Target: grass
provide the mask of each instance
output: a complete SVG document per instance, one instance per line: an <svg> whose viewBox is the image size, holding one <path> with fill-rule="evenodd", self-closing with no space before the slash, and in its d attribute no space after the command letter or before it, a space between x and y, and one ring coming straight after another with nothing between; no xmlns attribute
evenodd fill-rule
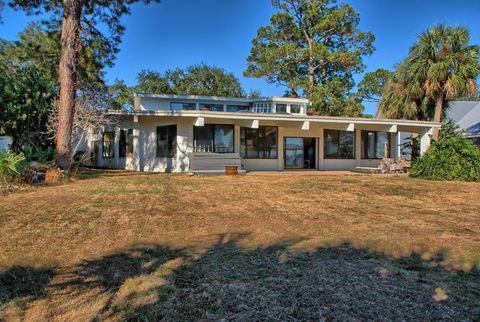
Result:
<svg viewBox="0 0 480 322"><path fill-rule="evenodd" d="M51 186L0 195L0 320L237 320L473 320L480 319L480 185L471 183L426 181L404 177L361 176L302 176L292 175L223 177L193 177L170 174L135 174L119 171L88 170L80 173L80 179L65 185Z"/></svg>

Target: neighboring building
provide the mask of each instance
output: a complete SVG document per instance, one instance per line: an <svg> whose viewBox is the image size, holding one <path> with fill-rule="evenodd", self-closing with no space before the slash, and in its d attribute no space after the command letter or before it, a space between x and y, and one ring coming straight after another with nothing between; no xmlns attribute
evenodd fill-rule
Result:
<svg viewBox="0 0 480 322"><path fill-rule="evenodd" d="M449 102L449 106L447 112L446 119L454 121L464 131L467 138L473 141L476 145L480 147L480 101L452 101L454 102Z"/></svg>
<svg viewBox="0 0 480 322"><path fill-rule="evenodd" d="M106 130L89 143L96 164L103 167L122 168L140 171L171 171L175 172L211 170L222 171L226 165L239 165L246 170L316 169L328 170L351 169L357 167L376 167L383 157L395 157L400 153L396 143L399 131L419 133L423 152L428 148L433 128L441 126L431 122L361 118L307 116L308 99L276 97L255 99L245 98L136 94L134 98L134 110L130 112L111 112L118 117L118 126Z"/></svg>
<svg viewBox="0 0 480 322"><path fill-rule="evenodd" d="M10 137L6 136L0 136L0 150L7 150L9 149L11 144L12 144L12 139Z"/></svg>

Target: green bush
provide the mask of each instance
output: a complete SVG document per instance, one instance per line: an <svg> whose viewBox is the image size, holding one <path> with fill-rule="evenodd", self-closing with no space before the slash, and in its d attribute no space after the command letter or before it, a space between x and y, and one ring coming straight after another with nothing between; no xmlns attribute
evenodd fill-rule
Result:
<svg viewBox="0 0 480 322"><path fill-rule="evenodd" d="M14 177L20 176L21 170L24 164L25 157L21 154L17 154L13 152L4 151L0 151L0 180L4 183L13 180Z"/></svg>
<svg viewBox="0 0 480 322"><path fill-rule="evenodd" d="M39 149L28 146L24 151L25 158L27 162L33 162L46 163L46 162L54 160L55 156L55 152L54 148L50 147L49 147L45 149Z"/></svg>
<svg viewBox="0 0 480 322"><path fill-rule="evenodd" d="M421 157L414 161L410 174L412 176L435 180L450 180L473 181L480 181L480 150L471 142L465 139L454 136L451 136L432 143L428 151Z"/></svg>

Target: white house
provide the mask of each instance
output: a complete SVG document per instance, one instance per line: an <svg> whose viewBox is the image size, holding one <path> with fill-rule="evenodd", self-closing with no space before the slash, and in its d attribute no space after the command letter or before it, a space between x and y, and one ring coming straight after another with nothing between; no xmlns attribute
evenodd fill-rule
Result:
<svg viewBox="0 0 480 322"><path fill-rule="evenodd" d="M475 144L480 147L480 101L453 101L449 103L449 107L447 111L446 119L454 121L465 133L466 137L471 140Z"/></svg>
<svg viewBox="0 0 480 322"><path fill-rule="evenodd" d="M305 99L280 97L258 98L235 98L219 97L136 94L134 98L134 110L113 112L118 118L117 126L106 130L89 143L94 156L94 161L98 166L143 171L222 171L226 165L237 165L246 170L273 170L296 169L338 170L359 167L376 167L383 157L396 157L399 153L397 132L419 133L421 140L422 153L429 147L433 128L441 126L437 123L417 121L315 116L306 115L309 101Z"/></svg>

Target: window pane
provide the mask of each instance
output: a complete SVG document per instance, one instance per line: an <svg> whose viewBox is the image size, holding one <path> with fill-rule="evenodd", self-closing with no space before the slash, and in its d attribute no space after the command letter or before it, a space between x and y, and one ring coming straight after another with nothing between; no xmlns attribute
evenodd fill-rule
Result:
<svg viewBox="0 0 480 322"><path fill-rule="evenodd" d="M126 147L127 143L126 130L120 130L119 147L119 157L122 158L126 157Z"/></svg>
<svg viewBox="0 0 480 322"><path fill-rule="evenodd" d="M170 158L176 157L177 151L177 127L176 125L172 125L167 128L168 130L168 134L167 138L168 144L168 157L172 157Z"/></svg>
<svg viewBox="0 0 480 322"><path fill-rule="evenodd" d="M188 103L172 102L171 105L171 109L172 111L189 110L196 110L196 104L194 103Z"/></svg>
<svg viewBox="0 0 480 322"><path fill-rule="evenodd" d="M126 143L127 157L133 157L133 129L128 129L127 134Z"/></svg>
<svg viewBox="0 0 480 322"><path fill-rule="evenodd" d="M248 112L249 110L249 106L235 105L227 105L227 112Z"/></svg>
<svg viewBox="0 0 480 322"><path fill-rule="evenodd" d="M115 147L114 143L115 137L115 132L105 132L103 135L103 147L102 145L103 151L103 158L114 158L114 153Z"/></svg>
<svg viewBox="0 0 480 322"><path fill-rule="evenodd" d="M157 127L157 157L167 157L168 155L168 127L163 126L161 127Z"/></svg>
<svg viewBox="0 0 480 322"><path fill-rule="evenodd" d="M248 128L244 128L245 134L245 152L246 150L245 157L248 158L257 158L259 157L258 144L258 129Z"/></svg>
<svg viewBox="0 0 480 322"><path fill-rule="evenodd" d="M338 156L339 144L339 131L335 130L324 130L324 157L327 158L337 158Z"/></svg>
<svg viewBox="0 0 480 322"><path fill-rule="evenodd" d="M260 155L261 158L277 158L277 128L275 127L262 127L263 131L259 131L264 135L260 138L260 142L262 142L261 151L263 151L263 155L264 156Z"/></svg>
<svg viewBox="0 0 480 322"><path fill-rule="evenodd" d="M234 153L234 129L233 125L215 125L215 130L214 143L215 141L214 151L218 153Z"/></svg>
<svg viewBox="0 0 480 322"><path fill-rule="evenodd" d="M344 159L353 159L354 157L354 132L343 131L339 131L339 148L338 155L339 153L339 158Z"/></svg>
<svg viewBox="0 0 480 322"><path fill-rule="evenodd" d="M381 158L388 157L389 153L388 152L388 133L386 132L376 132L376 139L375 150L376 158Z"/></svg>
<svg viewBox="0 0 480 322"><path fill-rule="evenodd" d="M223 104L210 104L200 103L199 106L201 111L223 111Z"/></svg>
<svg viewBox="0 0 480 322"><path fill-rule="evenodd" d="M202 127L194 127L194 144L197 152L213 152L213 126L211 125L205 125Z"/></svg>
<svg viewBox="0 0 480 322"><path fill-rule="evenodd" d="M276 113L286 113L287 109L287 105L285 104L276 104Z"/></svg>
<svg viewBox="0 0 480 322"><path fill-rule="evenodd" d="M297 114L301 112L301 106L299 105L291 105L290 107L290 111L291 113L295 113Z"/></svg>

